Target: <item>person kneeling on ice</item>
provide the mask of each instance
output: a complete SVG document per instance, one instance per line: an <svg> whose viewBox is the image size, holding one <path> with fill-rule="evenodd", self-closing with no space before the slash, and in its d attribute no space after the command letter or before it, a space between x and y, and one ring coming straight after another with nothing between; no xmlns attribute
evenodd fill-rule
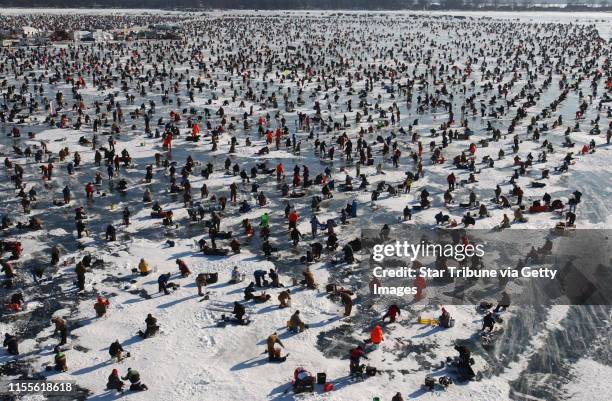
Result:
<svg viewBox="0 0 612 401"><path fill-rule="evenodd" d="M117 340L111 344L109 348L109 353L111 357L111 359L116 359L117 363L123 360L123 354L124 350L123 348L119 342L119 340ZM129 352L128 355L129 357Z"/></svg>
<svg viewBox="0 0 612 401"><path fill-rule="evenodd" d="M484 316L483 321L483 326L481 330L482 331L484 332L488 327L489 331L489 332L493 331L495 322L496 322L495 317L494 317L492 312L489 312Z"/></svg>
<svg viewBox="0 0 612 401"><path fill-rule="evenodd" d="M116 390L119 392L123 392L123 388L125 384L121 379L119 376L118 371L117 369L113 369L111 374L109 375L106 387L107 390Z"/></svg>
<svg viewBox="0 0 612 401"><path fill-rule="evenodd" d="M191 272L186 263L181 259L176 259L176 263L178 266L181 275L184 279L184 277L188 277L191 273Z"/></svg>
<svg viewBox="0 0 612 401"><path fill-rule="evenodd" d="M451 324L451 316L449 312L443 307L441 309L441 315L440 315L438 320L439 322L439 326L444 328L448 328L452 327Z"/></svg>
<svg viewBox="0 0 612 401"><path fill-rule="evenodd" d="M165 274L161 274L158 278L158 292L164 292L165 295L169 295L170 293L169 289L175 290L179 287L177 284L169 282L171 276L170 272Z"/></svg>
<svg viewBox="0 0 612 401"><path fill-rule="evenodd" d="M55 354L54 359L55 365L55 369L56 371L65 372L68 370L67 367L67 361L65 353L61 351L60 347L56 346L54 349Z"/></svg>
<svg viewBox="0 0 612 401"><path fill-rule="evenodd" d="M150 271L148 263L146 262L144 258L141 258L141 259L138 266L139 274L142 276L146 276L152 271Z"/></svg>
<svg viewBox="0 0 612 401"><path fill-rule="evenodd" d="M400 392L397 392L393 397L391 401L404 401L404 400Z"/></svg>
<svg viewBox="0 0 612 401"><path fill-rule="evenodd" d="M107 309L110 305L110 302L106 299L98 295L96 303L94 305L94 309L97 315L97 317L102 317L106 314L107 310Z"/></svg>
<svg viewBox="0 0 612 401"><path fill-rule="evenodd" d="M235 284L243 281L245 276L244 273L240 272L238 268L238 266L234 266L234 267L231 273L231 280L228 282L231 284Z"/></svg>
<svg viewBox="0 0 612 401"><path fill-rule="evenodd" d="M298 333L303 331L308 327L301 319L299 310L296 310L296 311L291 317L288 323L288 328L295 333Z"/></svg>
<svg viewBox="0 0 612 401"><path fill-rule="evenodd" d="M272 333L267 339L267 348L268 358L269 362L284 362L288 356L281 357L281 351L279 348L275 348L275 344L279 344L283 348L285 347L279 338L276 332Z"/></svg>
<svg viewBox="0 0 612 401"><path fill-rule="evenodd" d="M361 363L360 365L361 358L363 358L368 359L365 353L365 352L361 346L356 346L358 347L353 348L350 353L350 373L351 375L356 373L362 369L360 369Z"/></svg>
<svg viewBox="0 0 612 401"><path fill-rule="evenodd" d="M376 325L372 331L370 335L370 339L365 341L367 342L365 343L371 343L375 346L377 347L384 339L383 331L380 325Z"/></svg>
<svg viewBox="0 0 612 401"><path fill-rule="evenodd" d="M290 302L291 298L289 289L288 288L287 290L280 292L278 296L279 303L279 308L285 308L290 306Z"/></svg>
<svg viewBox="0 0 612 401"><path fill-rule="evenodd" d="M152 316L152 314L148 313L146 320L145 318L146 327L145 331L139 330L139 335L146 339L153 336L158 332L160 327L157 323L157 319Z"/></svg>
<svg viewBox="0 0 612 401"><path fill-rule="evenodd" d="M129 380L131 384L129 389L132 391L141 391L148 390L148 388L145 384L141 383L140 378L139 372L134 369L130 368L129 367L126 376L122 377L123 380Z"/></svg>

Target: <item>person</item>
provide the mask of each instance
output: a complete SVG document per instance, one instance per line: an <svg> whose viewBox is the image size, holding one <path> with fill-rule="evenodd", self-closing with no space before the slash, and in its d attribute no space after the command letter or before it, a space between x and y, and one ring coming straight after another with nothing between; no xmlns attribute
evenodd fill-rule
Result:
<svg viewBox="0 0 612 401"><path fill-rule="evenodd" d="M145 318L146 327L145 332L141 334L145 339L154 336L158 331L160 327L157 324L157 319L154 317L149 312L146 319Z"/></svg>
<svg viewBox="0 0 612 401"><path fill-rule="evenodd" d="M9 333L5 333L5 340L4 338L3 346L8 348L7 349L8 353L12 355L19 355L18 344L17 337L14 335L10 335Z"/></svg>
<svg viewBox="0 0 612 401"><path fill-rule="evenodd" d="M97 296L97 299L95 304L94 305L94 309L96 312L97 317L101 317L105 315L107 311L107 309L110 305L110 302L106 299L100 296Z"/></svg>
<svg viewBox="0 0 612 401"><path fill-rule="evenodd" d="M116 390L119 392L123 392L123 389L125 384L121 379L119 376L118 371L117 369L113 369L107 380L106 389L109 390Z"/></svg>
<svg viewBox="0 0 612 401"><path fill-rule="evenodd" d="M572 227L575 225L576 215L574 212L568 211L566 215L566 223L567 227Z"/></svg>
<svg viewBox="0 0 612 401"><path fill-rule="evenodd" d="M198 296L204 296L204 294L202 290L202 288L206 286L207 282L208 274L204 273L199 273L196 278L196 284L198 291Z"/></svg>
<svg viewBox="0 0 612 401"><path fill-rule="evenodd" d="M344 258L344 262L347 264L351 264L355 262L354 252L352 247L351 245L347 243L343 248Z"/></svg>
<svg viewBox="0 0 612 401"><path fill-rule="evenodd" d="M394 323L396 320L396 316L401 315L401 312L399 306L395 304L392 304L388 309L385 315L383 316L382 321L384 323L386 318L388 317L390 319L390 323Z"/></svg>
<svg viewBox="0 0 612 401"><path fill-rule="evenodd" d="M55 354L54 357L55 366L55 370L61 372L65 372L68 370L67 365L67 361L65 353L61 350L59 346L56 346L54 349Z"/></svg>
<svg viewBox="0 0 612 401"><path fill-rule="evenodd" d="M268 285L268 281L265 278L265 277L267 273L265 270L257 269L259 270L255 270L253 274L254 276L256 286L259 287L266 286Z"/></svg>
<svg viewBox="0 0 612 401"><path fill-rule="evenodd" d="M291 317L289 323L289 329L296 333L304 331L307 327L307 326L301 319L299 310L298 311L297 309Z"/></svg>
<svg viewBox="0 0 612 401"><path fill-rule="evenodd" d="M254 282L250 282L250 283L244 290L244 299L248 301L249 300L253 299L253 295L255 291L255 284Z"/></svg>
<svg viewBox="0 0 612 401"><path fill-rule="evenodd" d="M339 292L341 300L341 301L344 306L345 310L344 312L344 316L347 317L351 315L353 303L351 296L345 291L341 291Z"/></svg>
<svg viewBox="0 0 612 401"><path fill-rule="evenodd" d="M131 213L128 207L126 206L123 211L123 222L126 226L130 224L130 217Z"/></svg>
<svg viewBox="0 0 612 401"><path fill-rule="evenodd" d="M60 256L60 248L56 245L54 245L51 250L51 265L55 265L59 262Z"/></svg>
<svg viewBox="0 0 612 401"><path fill-rule="evenodd" d="M524 217L522 211L520 207L514 211L514 221L517 222L522 223L527 222L527 218Z"/></svg>
<svg viewBox="0 0 612 401"><path fill-rule="evenodd" d="M313 238L317 237L318 229L321 224L316 215L317 214L313 214L311 217L310 221L311 227L311 233Z"/></svg>
<svg viewBox="0 0 612 401"><path fill-rule="evenodd" d="M489 331L489 332L493 331L495 322L495 319L492 312L488 312L484 317L483 320L483 326L481 330L482 331L484 332L488 327Z"/></svg>
<svg viewBox="0 0 612 401"><path fill-rule="evenodd" d="M230 284L235 284L240 282L243 281L244 277L244 274L239 271L238 266L234 266L234 267L231 274Z"/></svg>
<svg viewBox="0 0 612 401"><path fill-rule="evenodd" d="M233 313L235 317L240 323L244 323L243 319L245 315L245 309L243 305L236 301L234 303L234 308L232 313Z"/></svg>
<svg viewBox="0 0 612 401"><path fill-rule="evenodd" d="M304 282L306 285L308 289L315 289L317 288L317 284L315 282L314 276L313 274L308 267L307 267L305 271L303 273L305 279Z"/></svg>
<svg viewBox="0 0 612 401"><path fill-rule="evenodd" d="M279 303L279 308L285 308L290 306L291 297L290 295L290 291L288 288L287 290L281 291L278 296Z"/></svg>
<svg viewBox="0 0 612 401"><path fill-rule="evenodd" d="M376 346L380 344L384 339L383 331L380 325L377 324L373 329L370 334L370 338L369 342L370 342Z"/></svg>
<svg viewBox="0 0 612 401"><path fill-rule="evenodd" d="M129 380L131 384L130 385L130 390L133 391L143 391L148 389L148 388L145 384L141 383L140 375L138 371L134 369L130 368L129 367L126 376L122 377L123 380Z"/></svg>
<svg viewBox="0 0 612 401"><path fill-rule="evenodd" d="M450 313L443 307L441 309L441 314L439 318L439 323L440 327L447 328L449 328L451 323L450 324L451 317Z"/></svg>
<svg viewBox="0 0 612 401"><path fill-rule="evenodd" d="M109 224L106 229L105 238L106 241L116 241L116 230L112 224Z"/></svg>
<svg viewBox="0 0 612 401"><path fill-rule="evenodd" d="M165 295L169 295L170 293L168 289L168 284L171 276L170 272L165 274L161 274L158 278L158 292L164 292Z"/></svg>
<svg viewBox="0 0 612 401"><path fill-rule="evenodd" d="M147 262L146 262L144 258L141 258L138 266L139 272L139 273L141 276L145 276L149 274L150 272L149 266Z"/></svg>
<svg viewBox="0 0 612 401"><path fill-rule="evenodd" d="M500 229L502 229L509 228L511 224L508 216L506 215L508 214L504 214L503 217L502 221L500 224Z"/></svg>
<svg viewBox="0 0 612 401"><path fill-rule="evenodd" d="M66 344L67 340L67 322L63 319L60 317L54 317L50 320L55 324L55 328L54 333L60 332L61 340L59 344L60 346Z"/></svg>
<svg viewBox="0 0 612 401"><path fill-rule="evenodd" d="M124 349L123 348L119 342L119 340L114 340L116 341L112 343L109 348L109 353L111 357L111 359L116 359L117 363L118 362L122 361Z"/></svg>
<svg viewBox="0 0 612 401"><path fill-rule="evenodd" d="M503 295L502 296L497 305L494 311L494 313L498 313L502 307L505 311L509 308L510 304L510 298L509 294L505 291L503 291L501 295Z"/></svg>
<svg viewBox="0 0 612 401"><path fill-rule="evenodd" d="M362 358L368 359L362 346L357 346L351 350L349 359L350 361L349 368L350 366L350 372L351 374L358 370L360 366L361 357Z"/></svg>
<svg viewBox="0 0 612 401"><path fill-rule="evenodd" d="M178 265L180 273L182 278L188 277L191 273L191 272L186 263L181 259L176 259L176 264Z"/></svg>
<svg viewBox="0 0 612 401"><path fill-rule="evenodd" d="M77 277L77 284L79 291L83 291L85 288L85 278L86 268L83 263L80 260L76 265L75 270Z"/></svg>
<svg viewBox="0 0 612 401"><path fill-rule="evenodd" d="M404 400L400 392L397 392L393 397L391 400L392 401L404 401Z"/></svg>
<svg viewBox="0 0 612 401"><path fill-rule="evenodd" d="M283 344L278 336L276 332L275 332L269 336L266 341L267 345L268 360L271 362L282 362L286 360L286 356L282 358L280 355L282 350L275 348L275 344L279 344L283 348L285 348Z"/></svg>
<svg viewBox="0 0 612 401"><path fill-rule="evenodd" d="M271 281L271 287L275 288L279 288L284 286L279 282L279 276L277 272L273 269L271 267L268 274Z"/></svg>

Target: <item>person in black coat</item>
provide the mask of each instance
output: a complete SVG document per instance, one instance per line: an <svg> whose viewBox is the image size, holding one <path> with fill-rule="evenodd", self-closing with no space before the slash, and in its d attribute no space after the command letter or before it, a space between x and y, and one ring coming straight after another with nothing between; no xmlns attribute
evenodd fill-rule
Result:
<svg viewBox="0 0 612 401"><path fill-rule="evenodd" d="M243 318L245 314L245 309L243 305L242 305L238 302L234 302L234 308L232 313L234 314L236 319L241 322L243 321Z"/></svg>
<svg viewBox="0 0 612 401"><path fill-rule="evenodd" d="M489 331L493 331L495 322L495 319L492 313L488 313L488 314L484 316L483 321L483 326L481 331L485 331L486 327L487 328L489 329Z"/></svg>
<svg viewBox="0 0 612 401"><path fill-rule="evenodd" d="M124 350L118 340L117 340L111 344L109 348L109 353L111 357L112 358L116 358L118 362L122 360L123 359L122 355L124 351Z"/></svg>
<svg viewBox="0 0 612 401"><path fill-rule="evenodd" d="M5 338L3 344L3 346L7 347L7 351L12 355L19 355L17 338L16 336L5 333Z"/></svg>

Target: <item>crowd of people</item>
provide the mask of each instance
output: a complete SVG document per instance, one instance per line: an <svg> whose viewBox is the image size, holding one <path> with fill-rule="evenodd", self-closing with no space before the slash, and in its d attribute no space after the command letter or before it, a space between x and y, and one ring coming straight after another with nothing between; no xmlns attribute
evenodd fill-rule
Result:
<svg viewBox="0 0 612 401"><path fill-rule="evenodd" d="M591 24L528 24L514 21L390 16L368 22L360 15L297 17L282 16L195 18L144 16L25 15L0 17L2 24L14 30L26 25L50 32L91 28L114 29L173 22L180 40L116 41L2 49L0 123L3 127L2 222L2 249L3 293L22 296L9 302L17 312L43 277L53 281L68 273L81 295L75 302L92 302L95 315L102 319L112 307L109 299L87 286L94 259L71 244L55 244L51 237L40 240L48 247L48 257L36 256L20 242L24 234L71 224L73 242L113 243L144 234L130 227L143 209L148 226L175 232L161 243L170 249L178 238L191 238L198 244L193 253L221 259L247 252L273 264L287 258L302 270L256 269L250 281L240 267L228 272L196 271L186 257L172 259L167 270L151 268L148 255L133 255L139 261L133 281L156 273L159 295L168 295L195 280L198 297L208 297L207 286L218 281L241 287L242 296L232 298L229 323L248 325L248 311L257 304L278 301L279 308L292 311L286 328L298 334L309 329L292 297L296 289L315 290L325 287L347 320L354 315L357 289L321 282L312 266L355 265L362 250L360 231L364 227L379 229L381 241L387 240L394 225L496 228L520 227L537 217L540 226L565 231L576 227L585 196L577 187L549 194L546 187L610 144L612 133L612 80L609 44ZM385 320L395 323L401 306L394 304L374 323L369 340L348 350L350 374L362 374L361 360L383 343ZM61 337L53 355L56 371L70 371L66 346L70 321L54 315L52 321ZM147 390L135 368L122 377L114 367L106 388L124 392L126 379L131 391ZM279 335L276 331L266 338L268 361L284 363ZM496 309L484 317L483 329L493 330L499 314L510 305L507 292ZM165 328L150 312L140 335L146 340ZM19 333L6 333L4 344L10 354L18 355ZM119 339L108 350L114 360L122 361L124 352ZM469 369L469 352L461 347L462 366ZM444 309L439 320L450 328L450 315ZM25 261L38 258L31 272L24 272ZM47 140L46 132L63 132L59 140ZM75 216L57 221L60 210ZM120 220L106 211L120 209Z"/></svg>

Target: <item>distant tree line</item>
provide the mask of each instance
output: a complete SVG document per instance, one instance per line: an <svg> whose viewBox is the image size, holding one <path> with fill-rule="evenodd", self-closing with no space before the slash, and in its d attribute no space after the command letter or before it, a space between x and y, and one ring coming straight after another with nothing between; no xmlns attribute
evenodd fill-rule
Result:
<svg viewBox="0 0 612 401"><path fill-rule="evenodd" d="M46 7L59 8L68 7L129 8L191 9L197 10L216 9L263 9L268 10L291 9L343 9L350 10L359 9L382 10L407 9L489 9L558 9L548 6L543 8L542 4L552 0L539 1L535 0L81 0L77 3L73 0L0 0L0 5L7 7ZM567 5L565 9L573 11L595 7L610 9L612 5L612 0L566 0ZM555 0L555 4L562 3Z"/></svg>

